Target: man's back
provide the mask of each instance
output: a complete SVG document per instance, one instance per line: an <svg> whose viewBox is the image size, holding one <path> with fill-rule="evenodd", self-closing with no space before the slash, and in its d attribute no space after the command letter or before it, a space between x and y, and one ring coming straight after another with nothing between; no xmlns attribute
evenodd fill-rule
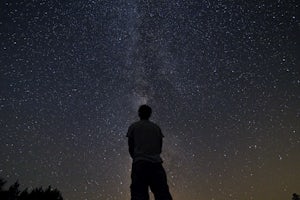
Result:
<svg viewBox="0 0 300 200"><path fill-rule="evenodd" d="M162 162L162 160L160 156L162 145L162 141L163 135L159 126L152 122L148 120L141 120L139 121L134 123L129 127L127 135L132 141L134 144L132 158L133 156L133 161L135 162L139 160L143 160L153 162Z"/></svg>

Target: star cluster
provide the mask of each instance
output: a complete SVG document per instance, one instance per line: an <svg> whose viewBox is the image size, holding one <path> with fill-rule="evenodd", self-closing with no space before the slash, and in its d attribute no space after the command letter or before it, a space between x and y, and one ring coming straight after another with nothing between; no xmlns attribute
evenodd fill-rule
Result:
<svg viewBox="0 0 300 200"><path fill-rule="evenodd" d="M131 164L125 135L129 124L137 119L137 109L139 105L147 103L154 109L152 120L160 125L165 136L162 156L167 173L169 185L174 199L198 200L255 199L290 199L292 193L299 192L300 178L299 173L300 133L299 14L299 3L295 0L279 1L268 1L174 0L170 1L138 0L117 1L101 0L52 1L40 0L1 1L0 15L0 176L12 183L18 179L23 186L35 187L51 185L58 188L66 200L123 200L130 198L130 172Z"/></svg>

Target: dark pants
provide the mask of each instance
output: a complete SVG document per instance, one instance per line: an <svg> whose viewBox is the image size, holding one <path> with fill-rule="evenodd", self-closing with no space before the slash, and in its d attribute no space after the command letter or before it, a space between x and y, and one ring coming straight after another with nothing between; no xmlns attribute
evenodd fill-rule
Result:
<svg viewBox="0 0 300 200"><path fill-rule="evenodd" d="M168 185L167 184L167 179L165 171L161 163L153 163L145 161L139 161L137 162L132 164L132 171L131 176L132 180L131 189L131 200L149 200L149 195L148 190L149 186L154 195L155 199L156 200L172 200L171 194L170 194Z"/></svg>

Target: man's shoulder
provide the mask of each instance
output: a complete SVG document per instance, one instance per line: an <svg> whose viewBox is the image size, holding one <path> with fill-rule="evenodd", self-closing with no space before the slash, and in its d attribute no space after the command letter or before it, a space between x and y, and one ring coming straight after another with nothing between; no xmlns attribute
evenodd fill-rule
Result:
<svg viewBox="0 0 300 200"><path fill-rule="evenodd" d="M155 126L159 128L159 127L160 126L155 123L149 120L139 120L141 121L137 121L131 124L131 126L135 127L133 126L139 126L148 125Z"/></svg>
<svg viewBox="0 0 300 200"><path fill-rule="evenodd" d="M151 121L148 122L151 124L151 125L156 127L160 129L160 126L157 124Z"/></svg>
<svg viewBox="0 0 300 200"><path fill-rule="evenodd" d="M139 125L140 123L140 121L135 121L137 122L133 122L130 126L130 127L134 127Z"/></svg>
<svg viewBox="0 0 300 200"><path fill-rule="evenodd" d="M132 131L136 129L149 129L151 127L160 131L160 129L161 131L160 126L153 122L148 120L139 120L141 121L137 121L133 123L129 126L129 130L133 130Z"/></svg>
<svg viewBox="0 0 300 200"><path fill-rule="evenodd" d="M163 137L165 136L162 133L160 126L153 122L148 120L138 120L140 121L133 122L129 127L128 134L127 132L127 137L129 137L133 136L136 132L137 131L150 131L148 130L154 131L154 130L158 133Z"/></svg>

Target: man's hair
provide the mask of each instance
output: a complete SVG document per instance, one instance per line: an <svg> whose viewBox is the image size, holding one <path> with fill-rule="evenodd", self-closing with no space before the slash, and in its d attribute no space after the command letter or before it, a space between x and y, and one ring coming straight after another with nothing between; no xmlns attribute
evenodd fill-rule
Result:
<svg viewBox="0 0 300 200"><path fill-rule="evenodd" d="M141 120L142 119L149 119L152 113L152 110L150 106L146 105L141 105L138 110L138 114Z"/></svg>

